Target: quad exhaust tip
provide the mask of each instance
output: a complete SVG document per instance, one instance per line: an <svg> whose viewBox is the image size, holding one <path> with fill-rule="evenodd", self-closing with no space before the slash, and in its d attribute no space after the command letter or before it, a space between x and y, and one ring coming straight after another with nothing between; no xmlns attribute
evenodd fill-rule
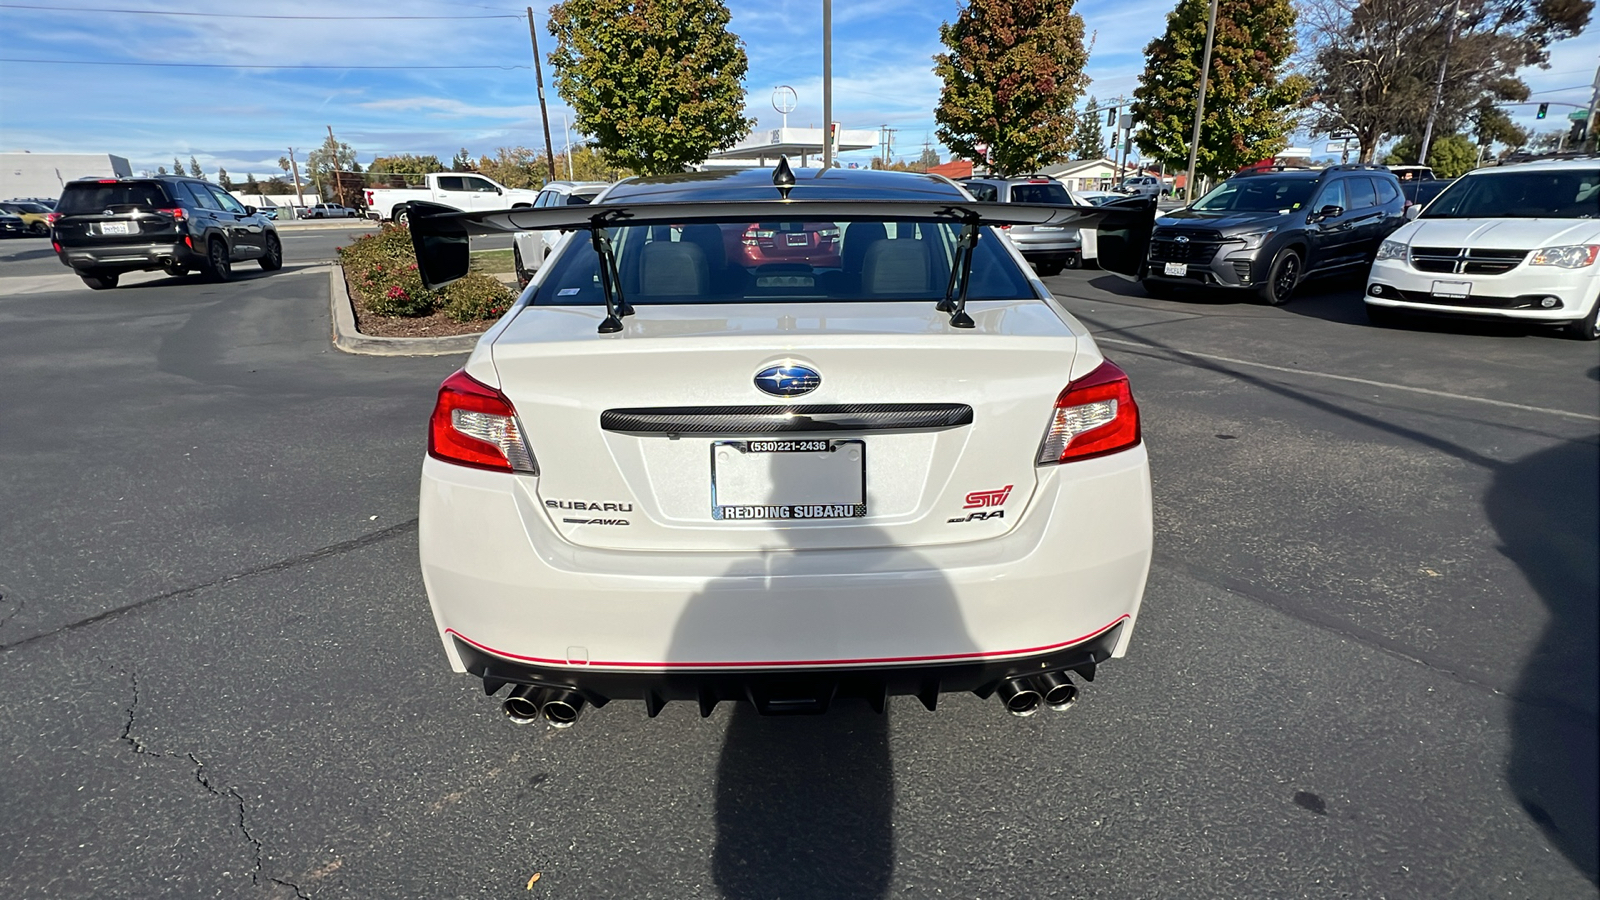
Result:
<svg viewBox="0 0 1600 900"><path fill-rule="evenodd" d="M541 711L538 694L540 689L530 686L516 687L502 704L502 711L513 723L521 725L530 724L538 720Z"/></svg>
<svg viewBox="0 0 1600 900"><path fill-rule="evenodd" d="M575 724L581 714L585 704L584 698L578 693L567 691L550 691L542 705L542 713L545 720L553 727L559 729L567 728Z"/></svg>
<svg viewBox="0 0 1600 900"><path fill-rule="evenodd" d="M1079 692L1077 687L1065 673L1052 672L1039 675L1035 681L1045 704L1053 710L1062 711L1072 708L1078 700Z"/></svg>
<svg viewBox="0 0 1600 900"><path fill-rule="evenodd" d="M1015 678L1001 682L998 693L1008 712L1017 717L1027 717L1036 713L1043 702L1042 695L1023 679Z"/></svg>

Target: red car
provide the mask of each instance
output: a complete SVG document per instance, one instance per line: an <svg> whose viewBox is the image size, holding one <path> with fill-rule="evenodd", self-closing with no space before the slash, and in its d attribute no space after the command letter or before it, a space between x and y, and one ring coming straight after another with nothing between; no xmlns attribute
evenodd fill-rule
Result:
<svg viewBox="0 0 1600 900"><path fill-rule="evenodd" d="M750 268L771 263L803 263L818 268L838 268L842 265L839 225L833 222L764 222L749 224L742 234L724 228L726 248L730 259L743 259Z"/></svg>

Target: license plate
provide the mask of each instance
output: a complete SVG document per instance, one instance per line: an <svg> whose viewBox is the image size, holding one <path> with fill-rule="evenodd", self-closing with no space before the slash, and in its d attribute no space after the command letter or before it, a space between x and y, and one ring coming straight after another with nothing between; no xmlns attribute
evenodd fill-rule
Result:
<svg viewBox="0 0 1600 900"><path fill-rule="evenodd" d="M770 520L809 520L865 517L864 441L812 439L808 440L757 440L717 441L712 444L712 517L720 521Z"/></svg>
<svg viewBox="0 0 1600 900"><path fill-rule="evenodd" d="M1169 276L1176 276L1181 277L1187 275L1188 267L1186 263L1175 263L1169 262L1164 264L1163 274Z"/></svg>
<svg viewBox="0 0 1600 900"><path fill-rule="evenodd" d="M791 233L786 236L787 245L792 246L806 246L810 243L808 234L802 233Z"/></svg>
<svg viewBox="0 0 1600 900"><path fill-rule="evenodd" d="M1471 282L1458 282L1434 281L1432 287L1432 295L1438 297L1464 299L1470 296Z"/></svg>
<svg viewBox="0 0 1600 900"><path fill-rule="evenodd" d="M105 222L100 224L100 233L109 235L112 234L123 235L131 234L131 223L123 222Z"/></svg>
<svg viewBox="0 0 1600 900"><path fill-rule="evenodd" d="M1040 225L1042 226L1035 226L1033 230L1036 232L1060 232L1066 230L1064 226Z"/></svg>

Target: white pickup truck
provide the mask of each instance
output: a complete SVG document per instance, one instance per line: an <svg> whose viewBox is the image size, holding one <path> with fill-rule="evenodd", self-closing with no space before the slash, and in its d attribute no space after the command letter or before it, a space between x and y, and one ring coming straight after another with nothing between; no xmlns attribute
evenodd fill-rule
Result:
<svg viewBox="0 0 1600 900"><path fill-rule="evenodd" d="M442 172L425 175L425 187L411 188L369 188L365 191L368 213L382 220L406 221L405 204L414 200L434 203L465 211L490 210L532 206L538 195L534 190L508 188L484 176L471 173Z"/></svg>

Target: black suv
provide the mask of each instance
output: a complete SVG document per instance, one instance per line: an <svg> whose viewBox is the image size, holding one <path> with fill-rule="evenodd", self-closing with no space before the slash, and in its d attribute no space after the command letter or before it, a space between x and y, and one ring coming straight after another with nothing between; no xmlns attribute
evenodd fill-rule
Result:
<svg viewBox="0 0 1600 900"><path fill-rule="evenodd" d="M122 272L160 269L175 277L197 268L216 281L228 281L235 261L256 260L263 269L272 271L282 267L282 247L273 224L253 207L243 205L226 191L201 179L171 176L84 180L68 182L57 205L52 240L61 263L74 269L92 290L114 288Z"/></svg>
<svg viewBox="0 0 1600 900"><path fill-rule="evenodd" d="M1273 168L1236 175L1188 207L1158 218L1150 241L1143 281L1149 295L1164 298L1183 285L1251 291L1261 301L1276 306L1288 302L1298 284L1307 277L1363 270L1370 265L1382 240L1404 224L1404 202L1397 177L1382 167L1367 165L1338 165L1321 170Z"/></svg>

